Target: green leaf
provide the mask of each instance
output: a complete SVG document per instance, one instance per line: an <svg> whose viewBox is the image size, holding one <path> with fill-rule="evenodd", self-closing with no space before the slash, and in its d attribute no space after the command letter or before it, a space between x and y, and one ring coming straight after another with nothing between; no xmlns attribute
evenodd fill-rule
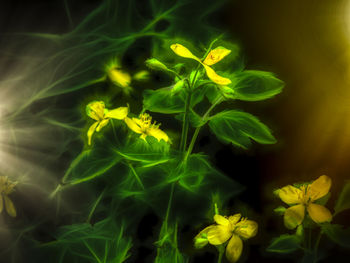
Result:
<svg viewBox="0 0 350 263"><path fill-rule="evenodd" d="M344 229L345 228L341 225L335 224L322 224L322 229L323 233L327 235L332 241L344 247L350 248L350 229L349 227Z"/></svg>
<svg viewBox="0 0 350 263"><path fill-rule="evenodd" d="M350 181L347 181L342 190L336 202L334 210L335 210L335 215L345 210L350 209Z"/></svg>
<svg viewBox="0 0 350 263"><path fill-rule="evenodd" d="M210 128L217 138L225 143L231 143L234 145L244 148L248 148L251 144L251 139L259 143L264 144L272 144L276 142L276 139L272 135L270 131L267 126L260 122L257 117L242 111L234 110L230 110L221 112L211 117L209 123Z"/></svg>
<svg viewBox="0 0 350 263"><path fill-rule="evenodd" d="M144 97L143 101L144 109L154 112L169 114L175 113L179 113L184 111L184 101L181 97L182 93L172 94L171 89L169 88L163 88L155 90L145 90L143 94Z"/></svg>
<svg viewBox="0 0 350 263"><path fill-rule="evenodd" d="M153 166L158 164L167 162L170 158L169 153L170 144L162 140L158 142L157 139L151 136L148 136L145 141L142 139L138 138L134 141L125 145L122 149L117 148L113 148L114 152L119 155L123 158L130 161L140 162L144 166Z"/></svg>
<svg viewBox="0 0 350 263"><path fill-rule="evenodd" d="M301 238L295 235L283 234L285 235L282 235L277 238L273 239L271 243L267 249L268 252L271 252L284 254L293 252L300 248Z"/></svg>
<svg viewBox="0 0 350 263"><path fill-rule="evenodd" d="M284 84L282 81L275 77L272 73L268 72L251 70L248 70L234 75L235 81L233 81L233 89L235 92L235 97L238 99L248 101L255 101L264 100L272 97L281 92L283 88Z"/></svg>
<svg viewBox="0 0 350 263"><path fill-rule="evenodd" d="M118 163L123 159L109 148L107 145L104 147L98 147L96 141L94 147L94 148L89 150L85 150L76 157L71 164L66 173L62 181L64 183L77 184L91 180L103 175L107 172Z"/></svg>
<svg viewBox="0 0 350 263"><path fill-rule="evenodd" d="M61 262L89 262L93 263L98 262L111 262L120 263L124 262L129 258L132 245L131 238L125 236L125 225L121 223L117 224L115 219L107 218L92 225L85 223L68 225L59 228L58 233L55 234L57 240L42 245L42 247L58 249L60 254Z"/></svg>

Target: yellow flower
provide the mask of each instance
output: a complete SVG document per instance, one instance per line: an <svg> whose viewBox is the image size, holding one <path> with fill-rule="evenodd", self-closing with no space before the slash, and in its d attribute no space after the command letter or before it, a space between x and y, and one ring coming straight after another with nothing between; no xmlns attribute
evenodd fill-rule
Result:
<svg viewBox="0 0 350 263"><path fill-rule="evenodd" d="M111 110L106 109L103 101L94 101L89 103L86 107L86 111L87 115L96 121L95 123L91 125L87 133L88 141L88 145L91 145L91 139L94 132L99 132L102 128L108 124L110 118L121 120L125 119L128 113L128 107L121 107Z"/></svg>
<svg viewBox="0 0 350 263"><path fill-rule="evenodd" d="M147 135L148 136L152 136L156 138L159 142L162 139L166 142L170 141L166 133L160 129L159 128L160 124L152 123L152 118L149 114L145 113L139 116L139 118L131 118L125 117L125 122L130 129L136 133L141 134L140 137L141 139L146 140Z"/></svg>
<svg viewBox="0 0 350 263"><path fill-rule="evenodd" d="M284 223L287 228L293 229L302 223L305 216L305 208L313 221L317 223L330 222L332 219L332 215L329 210L325 207L321 205L314 203L317 200L325 196L329 192L331 185L331 178L325 175L322 175L317 179L310 184L303 185L299 188L289 185L288 185L276 191L281 200L291 206L284 212Z"/></svg>
<svg viewBox="0 0 350 263"><path fill-rule="evenodd" d="M123 70L118 59L114 58L116 59L111 60L105 67L105 71L108 78L113 84L120 88L128 96L133 89L130 85L132 80L133 79L141 81L148 80L149 78L149 74L147 71L143 70L136 73L133 77L128 73Z"/></svg>
<svg viewBox="0 0 350 263"><path fill-rule="evenodd" d="M241 218L241 214L234 214L236 215L226 217L219 215L214 215L214 220L216 223L215 225L211 225L202 230L194 239L194 244L196 248L201 248L209 243L213 245L220 245L228 241L226 248L226 256L229 262L236 262L239 258L242 252L243 248L243 243L241 238L246 239L253 237L257 234L258 225L255 221L249 220L245 218Z"/></svg>
<svg viewBox="0 0 350 263"><path fill-rule="evenodd" d="M220 61L230 53L232 51L220 46L216 48L211 50L208 54L206 58L202 61L197 57L191 53L191 51L187 49L187 48L180 44L172 44L170 47L174 52L176 54L179 56L196 60L197 61L205 68L207 76L211 80L215 83L221 85L227 85L231 83L231 80L218 75L210 66L215 64Z"/></svg>
<svg viewBox="0 0 350 263"><path fill-rule="evenodd" d="M5 207L8 214L13 217L16 217L16 210L14 205L10 198L7 196L14 191L14 187L16 186L17 182L11 182L8 178L7 176L0 176L0 213L2 212L3 208L3 204L5 201Z"/></svg>

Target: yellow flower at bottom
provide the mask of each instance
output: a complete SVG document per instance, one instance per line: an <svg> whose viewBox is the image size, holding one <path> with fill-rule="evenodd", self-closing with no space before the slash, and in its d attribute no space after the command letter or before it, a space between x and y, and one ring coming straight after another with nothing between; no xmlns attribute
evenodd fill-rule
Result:
<svg viewBox="0 0 350 263"><path fill-rule="evenodd" d="M241 214L236 214L232 216L226 217L219 215L214 216L215 225L211 225L202 230L194 239L194 246L197 248L201 248L209 243L213 245L220 245L228 241L229 241L226 247L226 258L231 262L236 262L240 258L243 248L243 244L242 239L248 239L257 235L258 225L255 221L249 220L245 218L241 218Z"/></svg>
<svg viewBox="0 0 350 263"><path fill-rule="evenodd" d="M312 220L316 223L330 222L332 219L332 215L328 209L321 205L313 203L319 199L325 196L329 192L331 185L331 178L325 175L322 175L317 179L310 184L303 185L299 188L291 185L288 185L280 189L276 192L283 202L291 206L284 212L284 223L287 228L293 229L302 223L304 219L305 215L305 208Z"/></svg>
<svg viewBox="0 0 350 263"><path fill-rule="evenodd" d="M96 121L95 123L91 125L87 133L88 141L88 145L91 145L91 142L92 136L95 131L98 132L104 127L106 126L111 118L113 119L124 120L128 113L128 107L121 107L111 110L106 109L105 107L105 103L102 101L94 101L89 103L86 107L86 111L87 115Z"/></svg>
<svg viewBox="0 0 350 263"><path fill-rule="evenodd" d="M125 122L130 129L136 133L141 134L140 137L141 139L146 140L146 136L151 136L155 137L158 141L163 140L168 143L169 139L166 133L160 129L159 128L160 124L152 123L152 119L150 115L146 113L139 115L139 118L131 118L125 117Z"/></svg>
<svg viewBox="0 0 350 263"><path fill-rule="evenodd" d="M16 210L12 200L7 196L14 191L14 187L16 186L17 182L11 182L8 178L7 176L0 176L0 213L2 212L4 204L5 202L5 207L8 214L13 217L16 217Z"/></svg>

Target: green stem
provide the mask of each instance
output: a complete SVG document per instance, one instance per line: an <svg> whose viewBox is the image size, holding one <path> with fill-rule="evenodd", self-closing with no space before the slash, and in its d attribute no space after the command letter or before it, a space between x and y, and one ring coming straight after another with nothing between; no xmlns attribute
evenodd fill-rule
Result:
<svg viewBox="0 0 350 263"><path fill-rule="evenodd" d="M134 168L130 162L127 163L130 169L135 177L137 181L140 185L142 189L145 189L143 184L140 178L136 172Z"/></svg>
<svg viewBox="0 0 350 263"><path fill-rule="evenodd" d="M101 200L104 194L105 190L104 190L99 196L95 202L90 212L86 221L88 223L90 223L90 221L94 212L95 212L97 206Z"/></svg>
<svg viewBox="0 0 350 263"><path fill-rule="evenodd" d="M197 138L200 130L202 126L198 127L197 127L194 133L187 151L184 160L186 161L189 156L190 155L192 151ZM215 107L216 106L223 101L224 98L223 97L219 97L210 107L202 117L202 121L205 122L210 113Z"/></svg>
<svg viewBox="0 0 350 263"><path fill-rule="evenodd" d="M318 235L314 249L314 261L312 262L316 263L317 261L317 256L319 244L322 236L322 230L320 230L319 235Z"/></svg>
<svg viewBox="0 0 350 263"><path fill-rule="evenodd" d="M185 106L185 110L183 120L182 128L182 132L180 144L180 150L181 152L185 151L187 142L188 131L189 123L188 125L189 120L188 116L190 108L191 98L192 94L191 90L191 86L187 79L188 89L187 87Z"/></svg>
<svg viewBox="0 0 350 263"><path fill-rule="evenodd" d="M216 262L221 263L222 261L223 255L224 253L224 249L220 248L219 248L219 254L218 261Z"/></svg>
<svg viewBox="0 0 350 263"><path fill-rule="evenodd" d="M172 205L173 198L175 186L176 181L175 183L174 181L171 185L171 187L169 199L167 208L164 222L165 222L166 226L165 224L166 231L167 230L168 224L168 220L170 212L171 205Z"/></svg>

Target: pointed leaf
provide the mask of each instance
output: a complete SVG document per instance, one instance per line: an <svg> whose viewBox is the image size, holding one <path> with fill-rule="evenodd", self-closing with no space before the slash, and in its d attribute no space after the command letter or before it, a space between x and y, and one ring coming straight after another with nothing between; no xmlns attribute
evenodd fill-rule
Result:
<svg viewBox="0 0 350 263"><path fill-rule="evenodd" d="M300 244L301 240L299 236L286 234L285 235L281 235L280 237L274 239L271 243L267 249L268 252L280 253L282 254L294 252L296 250L300 248Z"/></svg>
<svg viewBox="0 0 350 263"><path fill-rule="evenodd" d="M215 115L210 118L209 124L210 128L217 138L225 143L231 143L237 146L244 148L248 148L251 144L251 139L259 143L264 144L272 144L276 142L270 131L267 126L266 126L258 120L258 118L252 115L241 111L235 110L228 111L224 111Z"/></svg>
<svg viewBox="0 0 350 263"><path fill-rule="evenodd" d="M336 202L334 209L336 214L345 210L350 209L350 181L347 181L342 190Z"/></svg>
<svg viewBox="0 0 350 263"><path fill-rule="evenodd" d="M281 92L284 85L284 83L273 75L273 74L269 72L250 70L248 70L234 75L234 80L235 78L233 89L235 91L235 95L237 99L248 101L255 101L264 100L272 97Z"/></svg>

